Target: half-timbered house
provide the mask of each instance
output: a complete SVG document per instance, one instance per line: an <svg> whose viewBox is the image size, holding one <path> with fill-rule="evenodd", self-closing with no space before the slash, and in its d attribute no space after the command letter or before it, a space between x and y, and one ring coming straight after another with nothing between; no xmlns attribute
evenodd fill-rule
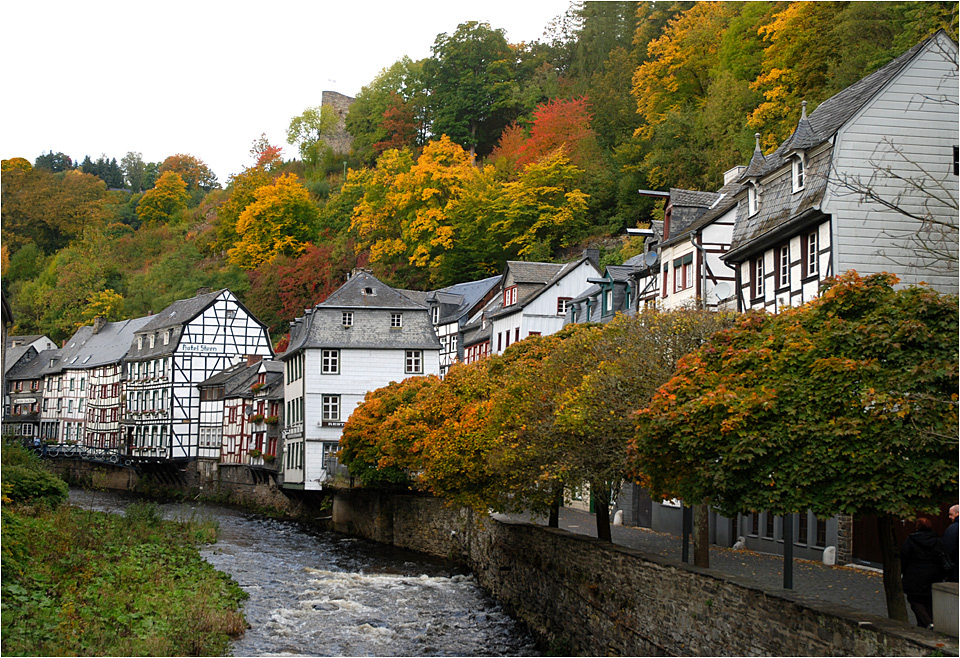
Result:
<svg viewBox="0 0 960 658"><path fill-rule="evenodd" d="M45 350L27 360L22 361L7 374L7 380L9 400L9 413L3 417L3 434L8 437L17 439L25 443L40 443L41 409L43 401L44 363L42 359L56 350Z"/></svg>
<svg viewBox="0 0 960 658"><path fill-rule="evenodd" d="M736 195L741 188L738 179L744 168L736 167L724 173L724 185L716 192L708 192L672 189L666 206L663 227L663 239L659 245L661 278L660 287L660 304L667 309L693 305L705 308L721 308L733 304L736 281L735 271L720 259L730 248L736 214Z"/></svg>
<svg viewBox="0 0 960 658"><path fill-rule="evenodd" d="M431 324L429 310L364 271L355 271L347 282L325 300L291 323L290 345L281 358L285 365L285 388L286 420L283 434L286 454L283 479L285 487L319 490L331 475L343 425L368 392L411 376L439 374L439 342Z"/></svg>
<svg viewBox="0 0 960 658"><path fill-rule="evenodd" d="M738 196L737 217L731 248L723 259L737 271L737 295L739 309L763 308L773 312L785 305L799 305L817 296L821 279L853 269L863 275L886 271L896 273L904 284L926 283L946 293L958 291L957 250L957 192L960 163L957 133L958 84L956 44L942 30L873 73L820 104L808 117L805 104L795 131L773 152L764 156L759 145L740 181L745 187Z"/></svg>
<svg viewBox="0 0 960 658"><path fill-rule="evenodd" d="M193 459L198 457L200 392L196 386L214 374L244 360L249 356L273 356L267 328L248 311L228 289L213 292L200 291L195 297L174 302L137 330L125 360L126 402L124 421L125 443L132 456L160 459Z"/></svg>
<svg viewBox="0 0 960 658"><path fill-rule="evenodd" d="M441 345L440 358L440 373L443 377L453 364L464 359L464 347L461 334L461 330L478 311L497 294L501 280L500 275L480 280L457 284L426 294L425 304L430 308L431 320Z"/></svg>

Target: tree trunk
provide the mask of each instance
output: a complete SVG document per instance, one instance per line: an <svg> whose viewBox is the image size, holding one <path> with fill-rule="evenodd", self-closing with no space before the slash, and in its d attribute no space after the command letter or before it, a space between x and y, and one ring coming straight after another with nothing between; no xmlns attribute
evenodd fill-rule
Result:
<svg viewBox="0 0 960 658"><path fill-rule="evenodd" d="M886 513L877 517L878 538L882 557L884 590L889 618L904 622L909 622L902 584L900 556L894 526L894 518Z"/></svg>
<svg viewBox="0 0 960 658"><path fill-rule="evenodd" d="M597 535L599 539L603 541L612 542L609 508L609 488L606 483L591 483L591 489L595 504L595 511L597 527Z"/></svg>
<svg viewBox="0 0 960 658"><path fill-rule="evenodd" d="M563 491L562 487L558 487L555 493L553 501L551 504L548 522L548 527L555 528L559 528L559 512L560 504L562 499Z"/></svg>
<svg viewBox="0 0 960 658"><path fill-rule="evenodd" d="M709 506L704 503L694 505L694 529L693 533L694 553L694 565L700 567L709 568Z"/></svg>

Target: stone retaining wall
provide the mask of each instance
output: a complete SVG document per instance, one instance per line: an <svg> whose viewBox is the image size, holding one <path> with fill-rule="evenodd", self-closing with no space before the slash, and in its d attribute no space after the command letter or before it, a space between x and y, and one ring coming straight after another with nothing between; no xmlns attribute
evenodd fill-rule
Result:
<svg viewBox="0 0 960 658"><path fill-rule="evenodd" d="M749 582L563 531L521 523L508 523L487 519L478 524L466 510L445 508L437 499L414 495L391 495L352 489L335 494L332 519L335 528L414 550L462 561L474 571L480 583L509 611L528 626L545 646L566 655L927 655L935 653L958 655L957 643L939 643L930 634L890 620L806 601L787 592L772 594Z"/></svg>

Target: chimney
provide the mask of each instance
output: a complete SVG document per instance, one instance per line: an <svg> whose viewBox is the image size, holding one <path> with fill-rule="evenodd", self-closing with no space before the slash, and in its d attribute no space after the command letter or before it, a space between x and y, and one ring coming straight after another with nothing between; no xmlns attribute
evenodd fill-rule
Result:
<svg viewBox="0 0 960 658"><path fill-rule="evenodd" d="M746 168L745 166L739 165L724 172L724 185L727 185L738 180L743 172Z"/></svg>
<svg viewBox="0 0 960 658"><path fill-rule="evenodd" d="M589 248L583 250L582 257L588 259L599 271L600 267L599 260L600 262L600 252L598 248Z"/></svg>
<svg viewBox="0 0 960 658"><path fill-rule="evenodd" d="M247 355L246 359L248 364L246 365L251 366L261 361L263 357L259 355Z"/></svg>
<svg viewBox="0 0 960 658"><path fill-rule="evenodd" d="M197 289L196 296L198 296L211 293L212 292L211 288L207 287L201 287Z"/></svg>
<svg viewBox="0 0 960 658"><path fill-rule="evenodd" d="M93 329L93 334L96 335L104 328L107 323L106 319L102 316L98 316L94 318Z"/></svg>

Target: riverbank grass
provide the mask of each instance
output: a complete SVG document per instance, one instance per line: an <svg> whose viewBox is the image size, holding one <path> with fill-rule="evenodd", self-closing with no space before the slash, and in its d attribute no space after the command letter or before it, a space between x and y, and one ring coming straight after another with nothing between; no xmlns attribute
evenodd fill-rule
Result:
<svg viewBox="0 0 960 658"><path fill-rule="evenodd" d="M239 607L246 594L227 576L202 559L197 546L215 540L217 527L210 523L163 521L159 509L152 503L135 504L122 516L48 504L12 500L5 482L2 515L2 607L2 655L153 656L198 656L223 655L229 651L230 638L243 634L246 624Z"/></svg>

